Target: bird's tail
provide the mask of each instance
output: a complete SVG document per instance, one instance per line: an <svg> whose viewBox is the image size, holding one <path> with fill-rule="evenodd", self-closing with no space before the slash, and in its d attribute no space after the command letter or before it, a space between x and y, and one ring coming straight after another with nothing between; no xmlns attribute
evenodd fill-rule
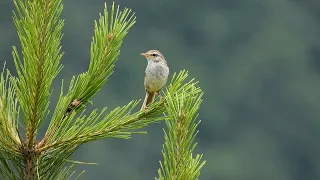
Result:
<svg viewBox="0 0 320 180"><path fill-rule="evenodd" d="M156 92L150 92L146 91L145 99L144 100L143 104L141 108L141 110L145 110L148 104L152 103L153 102L155 98Z"/></svg>

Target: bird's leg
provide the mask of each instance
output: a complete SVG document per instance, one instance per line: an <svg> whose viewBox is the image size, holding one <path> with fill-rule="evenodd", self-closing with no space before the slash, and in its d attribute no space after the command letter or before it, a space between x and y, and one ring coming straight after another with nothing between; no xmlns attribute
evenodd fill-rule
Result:
<svg viewBox="0 0 320 180"><path fill-rule="evenodd" d="M145 98L143 102L142 106L140 110L146 110L147 106L146 105L147 100L149 96L149 94L146 89L146 93Z"/></svg>
<svg viewBox="0 0 320 180"><path fill-rule="evenodd" d="M158 94L160 98L160 102L163 98L162 95L160 93L161 90L157 91L156 94Z"/></svg>

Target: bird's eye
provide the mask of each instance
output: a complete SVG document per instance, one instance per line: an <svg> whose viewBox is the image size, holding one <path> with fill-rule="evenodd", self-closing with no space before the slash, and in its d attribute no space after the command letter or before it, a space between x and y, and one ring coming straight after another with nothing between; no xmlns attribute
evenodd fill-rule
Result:
<svg viewBox="0 0 320 180"><path fill-rule="evenodd" d="M155 57L159 55L155 53L153 53L153 54L151 55Z"/></svg>

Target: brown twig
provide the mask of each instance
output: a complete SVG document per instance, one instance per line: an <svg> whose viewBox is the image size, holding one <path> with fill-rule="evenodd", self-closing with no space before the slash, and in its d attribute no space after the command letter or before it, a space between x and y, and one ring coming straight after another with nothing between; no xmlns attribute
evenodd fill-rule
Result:
<svg viewBox="0 0 320 180"><path fill-rule="evenodd" d="M80 99L74 99L70 104L66 110L66 111L63 116L61 121L58 122L60 122L64 120L72 111L73 110L75 109L73 108L79 107L81 104L82 103ZM35 150L36 154L42 153L41 152L41 148L45 146L47 142L48 138L52 133L54 131L49 131L51 132L46 133L41 141L35 146ZM58 125L58 129L60 126L61 125Z"/></svg>

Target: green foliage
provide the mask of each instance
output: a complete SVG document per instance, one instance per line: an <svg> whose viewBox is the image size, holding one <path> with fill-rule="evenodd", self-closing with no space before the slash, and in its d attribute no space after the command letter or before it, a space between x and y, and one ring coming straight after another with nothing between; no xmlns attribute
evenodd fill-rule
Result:
<svg viewBox="0 0 320 180"><path fill-rule="evenodd" d="M165 92L165 96L158 101L150 105L147 110L133 112L140 101L134 100L123 106L114 109L107 113L107 106L101 110L96 109L89 113L84 110L92 98L108 80L118 59L123 39L135 22L135 17L131 10L126 8L122 11L113 4L109 13L107 5L98 20L94 24L94 36L91 43L90 54L90 63L87 71L72 79L67 93L63 92L64 86L62 81L59 99L44 137L40 140L36 139L39 129L50 113L48 107L52 90L51 86L53 81L62 68L60 61L63 55L60 44L62 36L61 31L65 22L59 18L63 8L62 0L36 0L30 1L14 0L16 10L13 17L21 44L22 55L20 56L17 48L13 46L13 57L18 76L14 77L4 68L0 76L0 133L3 138L0 139L0 176L6 179L67 179L74 178L73 164L81 163L70 159L79 146L85 143L106 138L116 138L129 139L133 133L146 133L137 129L164 119L163 114L168 111L168 120L174 122L183 109L187 119L179 119L188 125L183 128L190 128L191 139L175 145L188 147L192 142L196 125L189 126L191 122L189 118L193 117L200 103L202 94L200 89L195 87L194 81L184 82L188 75L186 71L182 71L174 77ZM198 170L202 165L198 164L199 159L187 168L197 168L192 175L186 173L184 177L196 178L199 174ZM25 135L18 130L18 125L25 130ZM173 154L179 159L182 157L177 154ZM173 169L173 172L180 171L179 169ZM178 110L173 109L178 105ZM186 154L186 149L181 153Z"/></svg>
<svg viewBox="0 0 320 180"><path fill-rule="evenodd" d="M59 63L62 57L60 42L62 37L61 31L63 27L64 23L59 17L62 11L63 7L60 0L54 0L49 2L43 1L31 1L13 0L16 8L13 19L17 29L19 38L21 43L21 47L23 56L23 62L20 58L16 47L14 47L13 56L18 76L17 78L11 78L12 84L16 92L18 102L23 114L23 121L26 125L28 134L27 136L28 146L31 147L39 126L48 114L49 97L51 93L51 88L52 82L63 66Z"/></svg>
<svg viewBox="0 0 320 180"><path fill-rule="evenodd" d="M15 169L19 175L23 174L22 168L23 168L22 164L23 158L19 151L22 142L18 135L17 131L18 121L17 122L19 111L16 98L15 97L15 91L11 84L9 80L10 75L9 71L6 71L6 74L4 73L5 69L4 67L0 75L0 137L1 135L0 142L0 175L5 179L17 179L16 175L13 169ZM7 160L11 160L10 162Z"/></svg>
<svg viewBox="0 0 320 180"><path fill-rule="evenodd" d="M173 87L175 83L171 83L169 86L165 96L166 100L166 110L168 114L166 122L167 130L165 133L165 143L162 152L164 160L160 164L161 167L158 171L159 179L164 180L170 179L181 180L197 180L200 174L200 170L205 163L205 161L201 161L202 155L197 155L194 159L193 152L197 144L198 143L193 144L194 138L198 132L196 129L200 121L196 122L198 116L197 111L202 101L201 98L203 94L200 88L195 86L196 82L192 79L191 81L185 84L185 86L181 87L179 92L177 94L176 88ZM183 72L178 74L176 78L178 80L187 78L187 73ZM175 80L175 74L173 78Z"/></svg>

